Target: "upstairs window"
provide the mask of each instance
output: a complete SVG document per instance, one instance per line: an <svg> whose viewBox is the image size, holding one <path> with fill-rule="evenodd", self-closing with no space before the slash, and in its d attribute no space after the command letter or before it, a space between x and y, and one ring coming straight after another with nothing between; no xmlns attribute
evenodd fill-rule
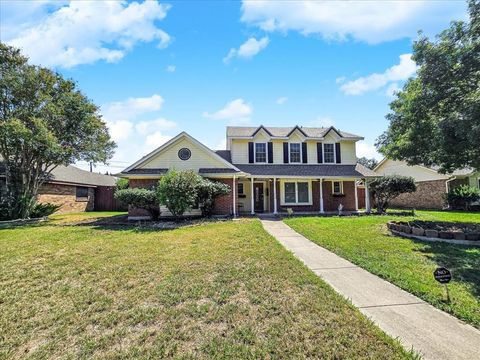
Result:
<svg viewBox="0 0 480 360"><path fill-rule="evenodd" d="M266 163L267 161L267 148L266 143L255 143L255 162L258 163Z"/></svg>
<svg viewBox="0 0 480 360"><path fill-rule="evenodd" d="M334 144L330 144L332 143L328 144L324 144L324 155L323 153L324 159L324 163L334 163L335 161L335 153Z"/></svg>
<svg viewBox="0 0 480 360"><path fill-rule="evenodd" d="M291 143L289 144L290 148L289 156L290 160L290 163L300 163L301 161L301 144L299 143Z"/></svg>

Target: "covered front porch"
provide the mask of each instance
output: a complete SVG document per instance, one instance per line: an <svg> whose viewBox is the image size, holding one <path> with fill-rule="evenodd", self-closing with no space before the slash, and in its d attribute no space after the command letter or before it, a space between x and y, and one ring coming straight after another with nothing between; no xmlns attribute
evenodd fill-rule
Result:
<svg viewBox="0 0 480 360"><path fill-rule="evenodd" d="M344 213L355 213L362 209L369 212L370 208L368 185L364 178L339 177L320 178L308 177L274 177L262 176L254 177L250 176L237 179L234 200L235 215L250 215L266 213L277 214L285 214L293 212L295 214L329 214L338 213L340 204Z"/></svg>

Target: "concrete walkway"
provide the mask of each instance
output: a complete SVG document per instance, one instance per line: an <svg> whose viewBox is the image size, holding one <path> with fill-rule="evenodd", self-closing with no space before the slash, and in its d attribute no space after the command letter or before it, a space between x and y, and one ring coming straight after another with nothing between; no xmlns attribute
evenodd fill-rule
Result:
<svg viewBox="0 0 480 360"><path fill-rule="evenodd" d="M364 314L375 322L381 329L394 338L398 338L409 351L412 347L426 359L480 359L480 331L448 314L439 310L413 295L355 265L327 250L315 244L293 230L280 220L268 219L261 220L265 229L315 273L334 288L339 293L350 300Z"/></svg>

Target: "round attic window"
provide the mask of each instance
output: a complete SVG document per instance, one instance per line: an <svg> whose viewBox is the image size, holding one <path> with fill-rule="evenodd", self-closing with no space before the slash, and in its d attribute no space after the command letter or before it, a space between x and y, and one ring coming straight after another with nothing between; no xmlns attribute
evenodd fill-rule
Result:
<svg viewBox="0 0 480 360"><path fill-rule="evenodd" d="M191 153L190 149L186 148L181 148L178 152L178 157L182 160L187 160L191 157Z"/></svg>

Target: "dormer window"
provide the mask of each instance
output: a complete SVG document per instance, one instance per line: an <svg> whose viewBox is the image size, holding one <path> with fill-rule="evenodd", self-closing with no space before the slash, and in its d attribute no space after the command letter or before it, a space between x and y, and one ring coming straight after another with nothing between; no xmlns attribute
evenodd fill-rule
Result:
<svg viewBox="0 0 480 360"><path fill-rule="evenodd" d="M290 163L300 163L301 161L301 144L299 143L290 143L289 146L290 147L289 154Z"/></svg>
<svg viewBox="0 0 480 360"><path fill-rule="evenodd" d="M267 161L267 147L266 143L255 143L255 162L258 163L266 163Z"/></svg>
<svg viewBox="0 0 480 360"><path fill-rule="evenodd" d="M332 143L325 143L323 144L324 148L324 163L335 163L335 151L334 144Z"/></svg>

